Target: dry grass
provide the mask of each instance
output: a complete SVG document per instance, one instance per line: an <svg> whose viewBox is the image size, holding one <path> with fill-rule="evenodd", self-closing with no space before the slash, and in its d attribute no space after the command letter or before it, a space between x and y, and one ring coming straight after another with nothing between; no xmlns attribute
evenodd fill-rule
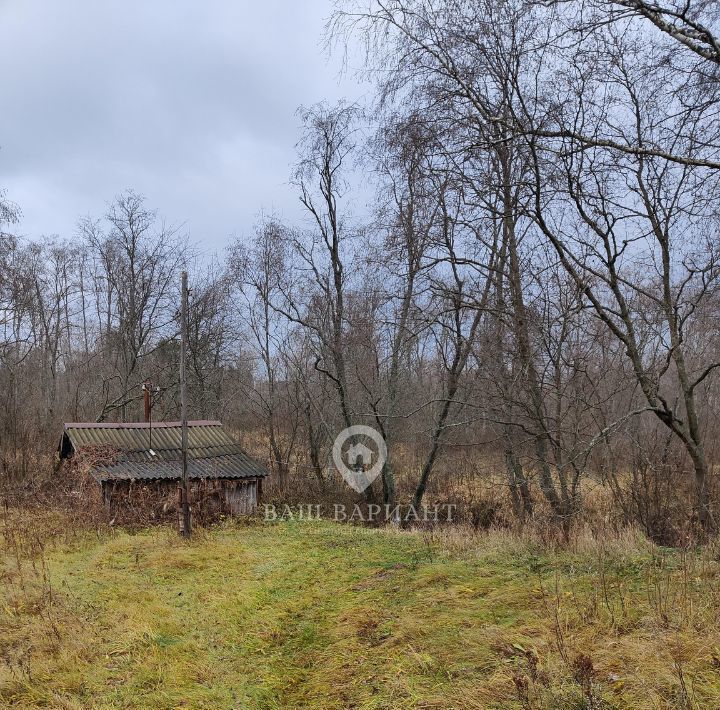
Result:
<svg viewBox="0 0 720 710"><path fill-rule="evenodd" d="M229 523L199 532L190 543L180 542L172 530L78 532L66 529L58 516L33 522L17 512L4 517L4 597L0 622L0 702L5 706L72 708L408 708L707 708L720 706L720 546L684 552L657 548L630 530L606 539L582 530L565 549L538 530L473 532L465 529L419 533L364 529L330 523Z"/></svg>

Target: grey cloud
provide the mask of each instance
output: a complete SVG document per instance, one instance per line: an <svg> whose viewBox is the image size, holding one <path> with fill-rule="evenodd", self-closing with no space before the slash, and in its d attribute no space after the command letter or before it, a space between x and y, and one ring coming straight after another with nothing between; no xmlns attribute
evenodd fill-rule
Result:
<svg viewBox="0 0 720 710"><path fill-rule="evenodd" d="M125 2L88 0L6 0L0 6L0 62L4 68L0 122L0 184L24 211L20 231L30 236L54 233L72 237L79 215L101 213L112 195L129 186L139 191L171 222L186 222L191 235L209 248L221 248L230 233L249 231L261 208L296 215L295 198L287 183L298 133L297 105L347 96L354 100L365 90L348 79L338 82L338 61L328 61L320 46L324 20L331 11L330 0L252 2L167 0Z"/></svg>

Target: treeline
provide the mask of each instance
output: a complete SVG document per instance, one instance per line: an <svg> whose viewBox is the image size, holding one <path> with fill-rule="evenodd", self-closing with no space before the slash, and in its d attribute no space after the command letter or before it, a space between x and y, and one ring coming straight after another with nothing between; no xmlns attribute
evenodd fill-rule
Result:
<svg viewBox="0 0 720 710"><path fill-rule="evenodd" d="M716 529L719 340L720 52L717 12L708 3L675 3L503 0L398 0L388 3L341 7L330 24L330 39L365 48L366 67L378 90L371 112L345 104L305 109L293 182L308 219L293 225L265 218L252 238L235 242L217 263L200 267L190 246L130 192L120 195L101 221L83 220L73 240L23 243L4 233L0 253L1 389L7 403L0 415L0 455L6 477L27 475L28 454L48 445L63 419L138 419L142 380L149 378L162 387L155 416L176 417L178 271L192 264L191 335L192 415L218 417L260 437L256 443L285 485L301 474L326 482L329 450L338 431L355 423L371 424L383 434L389 455L373 495L387 503L424 500L428 487L451 475L450 456L470 451L479 484L498 487L518 522L544 515L566 531L583 512L588 486L607 491L618 517L664 542ZM2 218L11 225L14 209L6 203Z"/></svg>

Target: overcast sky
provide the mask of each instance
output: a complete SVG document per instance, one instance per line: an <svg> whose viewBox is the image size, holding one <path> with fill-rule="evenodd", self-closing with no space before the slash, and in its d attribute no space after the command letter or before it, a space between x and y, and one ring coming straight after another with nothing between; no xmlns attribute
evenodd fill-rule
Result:
<svg viewBox="0 0 720 710"><path fill-rule="evenodd" d="M231 235L249 233L261 211L275 212L292 219L299 213L288 179L299 134L298 106L343 97L359 100L369 92L368 86L358 87L352 77L340 78L340 56L328 58L322 47L323 22L331 12L330 0L41 0L0 0L0 64L2 71L0 98L0 186L23 211L19 232L30 237L55 234L72 238L79 215L101 216L109 199L125 188L137 189L171 224L185 223L190 237L210 251L224 247Z"/></svg>

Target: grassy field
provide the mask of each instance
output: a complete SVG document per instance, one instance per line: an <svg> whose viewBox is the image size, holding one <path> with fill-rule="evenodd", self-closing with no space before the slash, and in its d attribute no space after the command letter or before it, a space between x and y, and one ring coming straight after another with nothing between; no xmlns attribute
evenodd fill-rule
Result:
<svg viewBox="0 0 720 710"><path fill-rule="evenodd" d="M70 708L443 708L720 707L720 570L712 550L691 554L659 550L632 537L603 544L583 539L568 550L556 552L530 540L499 532L477 537L380 531L329 523L296 521L274 524L252 523L201 530L191 542L181 542L171 530L157 528L141 532L75 533L33 542L5 528L4 598L0 618L0 704L4 706Z"/></svg>

